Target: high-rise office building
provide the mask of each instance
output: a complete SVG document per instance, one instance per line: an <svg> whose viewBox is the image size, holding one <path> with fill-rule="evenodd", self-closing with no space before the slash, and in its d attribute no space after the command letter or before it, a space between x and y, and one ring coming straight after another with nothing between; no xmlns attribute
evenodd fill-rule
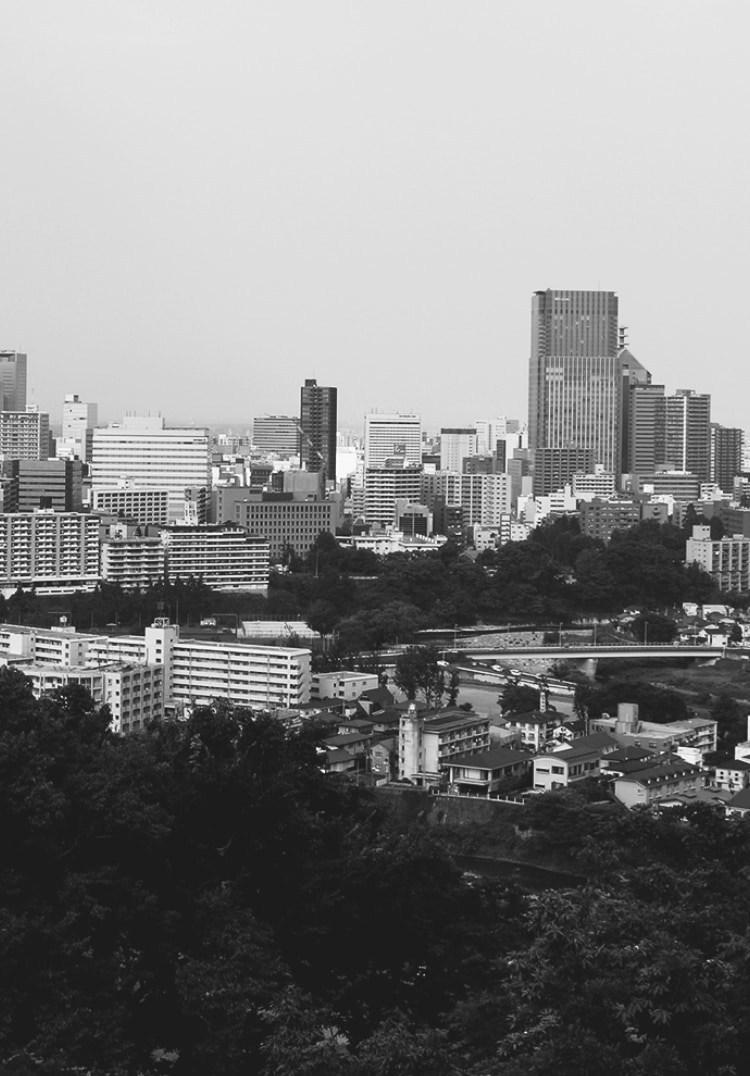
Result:
<svg viewBox="0 0 750 1076"><path fill-rule="evenodd" d="M301 464L304 469L314 472L323 472L327 480L336 481L337 388L318 386L316 379L307 379L301 389L299 438Z"/></svg>
<svg viewBox="0 0 750 1076"><path fill-rule="evenodd" d="M711 423L711 480L717 484L723 492L732 493L734 480L743 471L744 430L737 428L729 428L716 423Z"/></svg>
<svg viewBox="0 0 750 1076"><path fill-rule="evenodd" d="M532 302L532 340L529 386L529 447L533 452L542 449L578 449L591 451L594 463L601 463L609 470L620 473L622 373L618 350L618 299L614 292L546 290L535 293Z"/></svg>
<svg viewBox="0 0 750 1076"><path fill-rule="evenodd" d="M398 459L404 460L408 466L422 466L422 441L421 418L414 414L370 413L365 416L364 447L364 470L385 465L387 460Z"/></svg>
<svg viewBox="0 0 750 1076"><path fill-rule="evenodd" d="M657 467L665 466L672 470L692 473L702 482L709 482L711 473L710 442L710 395L697 393L692 390L682 389L670 396L664 396L657 406L655 440Z"/></svg>
<svg viewBox="0 0 750 1076"><path fill-rule="evenodd" d="M210 460L209 437L207 429L194 427L166 427L161 416L126 416L121 423L94 430L91 471L93 487L110 489L121 488L124 480L130 480L134 488L168 490L169 519L176 522L186 518L186 505L194 501L201 505L196 522L206 522L206 492L210 487Z"/></svg>
<svg viewBox="0 0 750 1076"><path fill-rule="evenodd" d="M86 462L90 461L92 456L93 434L98 422L98 408L96 403L88 403L81 400L77 394L67 394L64 399L62 413L62 426L61 437L57 447L58 456L74 457Z"/></svg>
<svg viewBox="0 0 750 1076"><path fill-rule="evenodd" d="M477 455L477 430L473 427L453 427L440 429L440 470L462 472L464 460Z"/></svg>
<svg viewBox="0 0 750 1076"><path fill-rule="evenodd" d="M298 454L299 450L300 430L300 421L297 417L283 416L272 416L267 415L253 418L253 445L260 453L276 455L285 458Z"/></svg>
<svg viewBox="0 0 750 1076"><path fill-rule="evenodd" d="M14 459L5 464L8 483L5 492L4 508L5 512L29 512L39 509L49 509L62 512L82 512L82 473L83 465L80 460L50 459L45 460L29 459Z"/></svg>
<svg viewBox="0 0 750 1076"><path fill-rule="evenodd" d="M27 355L13 350L0 350L0 410L24 412L27 405Z"/></svg>

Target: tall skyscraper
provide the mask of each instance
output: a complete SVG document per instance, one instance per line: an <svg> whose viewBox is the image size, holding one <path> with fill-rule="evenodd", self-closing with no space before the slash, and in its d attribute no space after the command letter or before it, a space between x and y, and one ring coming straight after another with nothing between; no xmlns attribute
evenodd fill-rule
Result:
<svg viewBox="0 0 750 1076"><path fill-rule="evenodd" d="M690 472L702 482L709 482L711 473L710 450L710 395L697 393L692 390L680 389L673 395L663 397L663 416L657 412L656 444L657 464L667 466L672 470Z"/></svg>
<svg viewBox="0 0 750 1076"><path fill-rule="evenodd" d="M544 449L573 449L592 450L593 461L616 473L620 473L622 373L618 352L618 299L614 292L546 290L535 293L532 302L532 341L529 384L529 448L533 451Z"/></svg>
<svg viewBox="0 0 750 1076"><path fill-rule="evenodd" d="M328 480L336 482L337 388L318 386L316 379L307 379L301 389L300 410L300 461L305 470L316 472L323 472Z"/></svg>
<svg viewBox="0 0 750 1076"><path fill-rule="evenodd" d="M385 465L386 460L397 458L404 459L409 466L422 466L422 434L420 417L412 414L370 413L365 416L364 457L364 468L368 469Z"/></svg>
<svg viewBox="0 0 750 1076"><path fill-rule="evenodd" d="M27 404L27 355L13 350L0 350L0 410L21 412L25 411Z"/></svg>
<svg viewBox="0 0 750 1076"><path fill-rule="evenodd" d="M711 478L724 492L731 493L733 489L734 480L743 470L744 433L742 429L725 427L717 423L711 423Z"/></svg>

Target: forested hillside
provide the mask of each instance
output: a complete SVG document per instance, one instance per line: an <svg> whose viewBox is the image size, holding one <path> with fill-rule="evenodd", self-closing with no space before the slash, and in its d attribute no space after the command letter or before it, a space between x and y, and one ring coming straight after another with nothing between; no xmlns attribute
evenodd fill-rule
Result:
<svg viewBox="0 0 750 1076"><path fill-rule="evenodd" d="M573 796L541 797L521 820L573 854L590 883L578 889L527 895L512 885L466 880L453 866L438 834L418 826L399 831L373 794L318 770L315 727L289 735L274 720L222 708L198 710L187 723L158 725L142 735L117 738L83 692L70 688L37 703L21 673L0 669L0 1068L7 1073L175 1074L190 1073L385 1076L532 1076L550 1073L628 1074L685 1073L707 1076L743 1071L750 1046L750 827L693 808L682 820L599 813Z"/></svg>

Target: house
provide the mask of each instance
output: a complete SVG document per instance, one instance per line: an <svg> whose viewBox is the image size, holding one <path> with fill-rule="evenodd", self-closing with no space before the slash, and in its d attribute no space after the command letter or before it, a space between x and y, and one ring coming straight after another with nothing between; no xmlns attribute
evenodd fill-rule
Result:
<svg viewBox="0 0 750 1076"><path fill-rule="evenodd" d="M342 699L348 702L355 702L364 692L377 689L379 683L377 675L359 672L341 671L312 673L310 699Z"/></svg>
<svg viewBox="0 0 750 1076"><path fill-rule="evenodd" d="M512 713L507 716L507 727L520 733L523 745L537 752L543 751L552 740L556 729L563 723L563 715L552 710L534 710L518 714Z"/></svg>
<svg viewBox="0 0 750 1076"><path fill-rule="evenodd" d="M655 757L652 751L644 748L629 746L624 748L619 748L602 759L601 775L607 777L614 777L637 772L653 767Z"/></svg>
<svg viewBox="0 0 750 1076"><path fill-rule="evenodd" d="M670 756L670 760L661 762L656 766L614 779L614 793L616 798L628 808L658 804L665 805L670 802L687 802L694 800L702 783L701 771L698 767L687 763L675 756Z"/></svg>
<svg viewBox="0 0 750 1076"><path fill-rule="evenodd" d="M341 747L337 749L329 749L325 751L325 773L334 773L353 772L357 766L357 762L354 756Z"/></svg>
<svg viewBox="0 0 750 1076"><path fill-rule="evenodd" d="M750 787L747 787L736 793L726 804L725 809L725 817L737 817L744 818L750 816Z"/></svg>
<svg viewBox="0 0 750 1076"><path fill-rule="evenodd" d="M368 768L375 778L377 784L388 782L397 773L398 759L397 749L398 743L396 735L371 742L367 750Z"/></svg>
<svg viewBox="0 0 750 1076"><path fill-rule="evenodd" d="M364 755L372 737L371 732L355 732L346 734L339 734L325 737L322 742L329 750L343 749L355 756Z"/></svg>
<svg viewBox="0 0 750 1076"><path fill-rule="evenodd" d="M535 757L533 761L533 787L535 791L547 791L567 787L571 784L589 777L599 776L603 756L616 750L617 744L613 737L605 733L597 733L577 739L573 744Z"/></svg>
<svg viewBox="0 0 750 1076"><path fill-rule="evenodd" d="M709 782L711 787L725 791L736 793L750 786L750 761L743 759L720 758L714 762L712 775Z"/></svg>
<svg viewBox="0 0 750 1076"><path fill-rule="evenodd" d="M496 795L507 782L516 781L530 771L532 755L528 752L498 747L487 751L461 756L450 761L447 765L449 787L460 794L488 796Z"/></svg>

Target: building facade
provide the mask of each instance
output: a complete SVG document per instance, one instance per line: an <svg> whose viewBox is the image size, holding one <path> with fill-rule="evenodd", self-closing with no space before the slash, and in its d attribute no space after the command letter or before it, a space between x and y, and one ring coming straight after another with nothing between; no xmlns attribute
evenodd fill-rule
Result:
<svg viewBox="0 0 750 1076"><path fill-rule="evenodd" d="M198 508L198 518L194 522L206 522L207 504L205 492L210 486L210 457L208 432L205 428L166 427L161 416L127 416L121 423L94 430L91 472L93 487L117 488L123 480L130 480L134 486L168 491L170 522L185 519L186 490L204 491L203 497L194 495L194 501Z"/></svg>
<svg viewBox="0 0 750 1076"><path fill-rule="evenodd" d="M622 373L618 353L618 300L615 293L596 291L560 291L552 289L535 293L532 302L532 335L529 386L529 448L535 452L541 449L575 449L592 451L591 466L573 468L590 471L594 464L601 463L608 469L620 474Z"/></svg>
<svg viewBox="0 0 750 1076"><path fill-rule="evenodd" d="M82 508L82 479L83 465L80 460L51 459L43 460L21 459L6 462L5 469L8 481L5 492L4 509L9 512L30 512L39 509L49 509L65 512L80 512Z"/></svg>
<svg viewBox="0 0 750 1076"><path fill-rule="evenodd" d="M301 391L300 401L299 452L302 467L307 471L323 473L327 481L336 482L337 389L333 387L318 386L316 379L306 379Z"/></svg>
<svg viewBox="0 0 750 1076"><path fill-rule="evenodd" d="M256 450L265 455L274 455L284 459L299 454L300 424L300 419L296 417L267 415L253 418L253 444Z"/></svg>
<svg viewBox="0 0 750 1076"><path fill-rule="evenodd" d="M27 354L12 350L0 350L0 410L7 411L22 412L26 410L27 402Z"/></svg>
<svg viewBox="0 0 750 1076"><path fill-rule="evenodd" d="M88 514L47 511L32 512L0 513L0 588L11 593L19 586L34 586L38 591L52 593L94 589L101 577L100 556L100 520Z"/></svg>
<svg viewBox="0 0 750 1076"><path fill-rule="evenodd" d="M0 411L0 456L6 460L45 460L49 458L50 438L49 415L32 405L23 411Z"/></svg>
<svg viewBox="0 0 750 1076"><path fill-rule="evenodd" d="M364 471L386 465L387 461L396 458L404 460L407 466L422 467L422 438L421 417L411 414L385 413L370 413L365 416L364 443Z"/></svg>

